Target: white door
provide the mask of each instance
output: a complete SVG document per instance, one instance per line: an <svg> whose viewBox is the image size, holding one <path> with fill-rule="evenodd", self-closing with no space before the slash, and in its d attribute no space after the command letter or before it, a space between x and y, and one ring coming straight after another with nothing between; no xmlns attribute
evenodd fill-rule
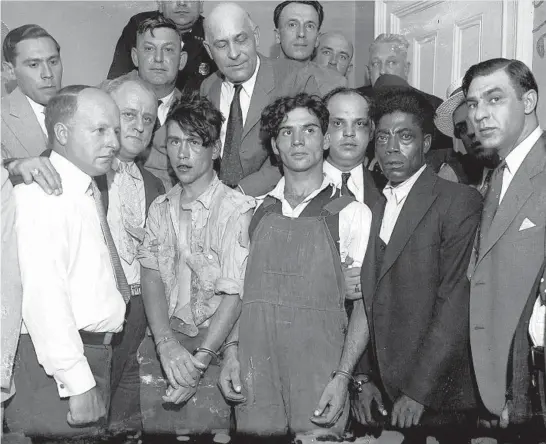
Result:
<svg viewBox="0 0 546 444"><path fill-rule="evenodd" d="M410 43L409 59L412 63L409 82L415 87L444 99L447 88L451 82L462 76L470 66L480 61L498 57L517 58L532 66L532 41L533 11L532 2L528 0L462 1L400 1L378 0L376 4L375 31L376 36L383 32L404 34Z"/></svg>

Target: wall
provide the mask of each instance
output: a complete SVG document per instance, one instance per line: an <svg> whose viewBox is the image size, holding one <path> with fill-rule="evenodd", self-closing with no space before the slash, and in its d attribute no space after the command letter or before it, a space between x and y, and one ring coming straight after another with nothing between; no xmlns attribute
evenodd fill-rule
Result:
<svg viewBox="0 0 546 444"><path fill-rule="evenodd" d="M64 85L79 83L94 85L100 83L105 77L111 62L115 45L123 27L131 16L139 12L156 8L153 1L35 1L4 0L0 3L2 20L10 29L29 23L37 23L49 31L61 44L64 69ZM362 85L367 57L367 49L373 38L373 1L324 1L325 18L322 30L341 29L351 38L358 38L355 54L355 67L349 80L352 85L356 77L356 86ZM246 8L260 28L261 34L260 50L266 55L278 55L278 49L274 41L273 10L279 1L243 1L239 3ZM206 0L205 5L205 14L220 2Z"/></svg>
<svg viewBox="0 0 546 444"><path fill-rule="evenodd" d="M533 31L534 37L533 41L534 45L533 62L533 72L538 83L540 96L538 107L538 116L542 128L546 129L546 1L534 1L535 8L534 15L534 24Z"/></svg>

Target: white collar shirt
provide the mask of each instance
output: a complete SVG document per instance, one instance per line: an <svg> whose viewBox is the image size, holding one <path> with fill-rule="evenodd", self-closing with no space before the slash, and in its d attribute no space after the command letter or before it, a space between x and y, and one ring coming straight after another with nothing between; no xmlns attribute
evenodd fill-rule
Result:
<svg viewBox="0 0 546 444"><path fill-rule="evenodd" d="M361 163L349 171L350 175L347 186L354 195L356 200L364 204L364 192L365 194L364 186L363 165ZM323 172L330 177L336 189L341 190L342 184L342 176L343 172L326 160L323 165Z"/></svg>
<svg viewBox="0 0 546 444"><path fill-rule="evenodd" d="M534 131L508 154L505 159L506 167L504 168L502 185L499 203L499 205L502 201L513 178L526 157L540 137L542 133L542 129L538 126Z"/></svg>
<svg viewBox="0 0 546 444"><path fill-rule="evenodd" d="M117 288L109 253L102 231L95 201L90 192L91 177L54 151L50 156L51 163L62 179L64 193L59 196L46 194L36 183L15 188L16 221L15 225L23 290L23 322L22 333L30 334L38 360L46 373L56 380L59 397L67 397L83 393L96 386L95 381L84 354L84 350L79 330L91 332L118 332L122 329L126 305Z"/></svg>
<svg viewBox="0 0 546 444"><path fill-rule="evenodd" d="M392 186L389 182L384 188L383 193L387 200L380 230L380 237L387 245L389 242L399 216L410 192L416 182L427 166L424 165L407 180L396 186Z"/></svg>
<svg viewBox="0 0 546 444"><path fill-rule="evenodd" d="M35 115L42 130L47 137L48 134L45 123L45 107L42 105L37 103L27 96L25 96L27 99Z"/></svg>
<svg viewBox="0 0 546 444"><path fill-rule="evenodd" d="M226 79L224 79L221 86L220 103L220 110L225 119L222 125L220 136L222 144L221 152L222 156L224 147L231 104L233 100L235 92L235 85ZM246 121L251 100L255 86L260 65L260 59L258 56L256 68L252 76L246 81L242 83L242 89L240 93L240 102L243 120L243 126Z"/></svg>
<svg viewBox="0 0 546 444"><path fill-rule="evenodd" d="M354 200L339 213L339 237L341 261L345 262L347 258L351 258L353 262L349 267L361 267L366 251L368 243L372 217L370 209L364 204ZM323 182L319 188L313 192L293 209L285 197L285 177L281 178L277 185L268 195L281 201L283 217L298 218L311 201L315 197L327 187L333 184L332 179L324 173ZM260 206L265 196L257 199ZM335 194L335 187L332 192Z"/></svg>
<svg viewBox="0 0 546 444"><path fill-rule="evenodd" d="M173 101L174 97L175 90L173 89L170 94L164 97L159 99L161 101L161 105L158 106L158 112L157 116L162 127L164 125L169 111Z"/></svg>

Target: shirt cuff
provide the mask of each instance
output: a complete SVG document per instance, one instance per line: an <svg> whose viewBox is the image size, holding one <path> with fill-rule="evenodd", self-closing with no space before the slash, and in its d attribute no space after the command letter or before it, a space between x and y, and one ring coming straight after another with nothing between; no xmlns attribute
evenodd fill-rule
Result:
<svg viewBox="0 0 546 444"><path fill-rule="evenodd" d="M227 294L232 295L237 294L241 295L241 282L230 278L221 277L216 280L215 287L215 294Z"/></svg>
<svg viewBox="0 0 546 444"><path fill-rule="evenodd" d="M68 370L55 372L54 378L57 384L59 395L62 398L83 394L97 385L88 363L85 358Z"/></svg>

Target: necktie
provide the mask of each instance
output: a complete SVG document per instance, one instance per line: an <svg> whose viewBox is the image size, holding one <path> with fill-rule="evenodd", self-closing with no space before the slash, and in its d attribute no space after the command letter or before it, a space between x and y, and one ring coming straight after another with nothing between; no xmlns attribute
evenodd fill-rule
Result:
<svg viewBox="0 0 546 444"><path fill-rule="evenodd" d="M128 163L120 162L118 167L120 199L121 203L121 216L122 224L120 236L121 244L119 250L119 254L127 263L132 264L136 255L137 247L135 241L135 234L141 230L141 226L143 222L143 218L136 180L131 174L129 170L132 167Z"/></svg>
<svg viewBox="0 0 546 444"><path fill-rule="evenodd" d="M116 281L116 285L126 304L129 302L131 296L131 292L120 261L109 226L107 222L106 213L101 198L101 193L94 179L91 182L91 188L104 238L107 246Z"/></svg>
<svg viewBox="0 0 546 444"><path fill-rule="evenodd" d="M486 176L484 183L480 190L480 191L484 197L484 203L481 220L476 237L476 254L479 256L480 246L487 235L499 205L503 174L506 164L503 160L494 170L490 170Z"/></svg>
<svg viewBox="0 0 546 444"><path fill-rule="evenodd" d="M243 122L242 111L240 103L240 93L242 88L241 84L235 86L235 91L233 99L231 103L226 132L223 155L220 167L220 179L227 185L232 187L236 186L243 177L243 173L239 151L242 139L243 127Z"/></svg>
<svg viewBox="0 0 546 444"><path fill-rule="evenodd" d="M351 175L350 171L349 173L345 172L347 173L342 173L342 182L340 192L340 196L348 196L355 197L353 192L348 188L348 181L351 176Z"/></svg>

